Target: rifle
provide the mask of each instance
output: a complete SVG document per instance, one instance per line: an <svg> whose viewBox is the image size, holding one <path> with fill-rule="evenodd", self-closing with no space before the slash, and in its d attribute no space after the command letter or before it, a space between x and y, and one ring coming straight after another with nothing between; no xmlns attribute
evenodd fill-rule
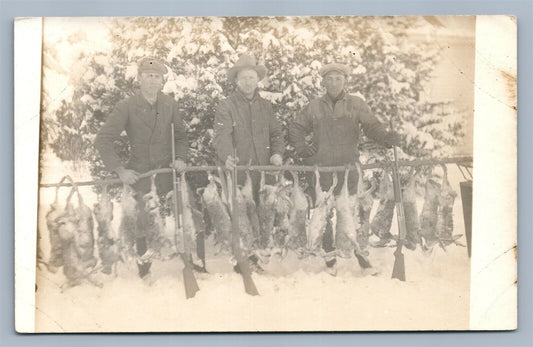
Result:
<svg viewBox="0 0 533 347"><path fill-rule="evenodd" d="M354 255L362 269L368 269L372 268L372 265L369 260L363 253L358 244L359 243L355 243L354 254ZM361 168L361 164L358 162L356 162L356 166L358 175L358 186L360 185L363 179L363 173ZM348 178L348 174L345 177L345 183Z"/></svg>
<svg viewBox="0 0 533 347"><path fill-rule="evenodd" d="M174 239L177 252L180 256L184 264L183 272L183 276L186 298L188 299L194 297L199 288L192 270L193 268L191 261L191 253L186 251L184 232L182 225L182 212L181 189L180 179L186 179L183 177L177 177L176 170L173 166L172 172L173 174L173 204L175 220L175 226ZM174 162L175 158L174 123L171 124L172 159ZM178 242L179 235L181 238L181 242Z"/></svg>
<svg viewBox="0 0 533 347"><path fill-rule="evenodd" d="M393 174L393 180L395 203L397 215L399 235L397 243L397 247L394 253L395 260L394 263L392 277L405 282L405 268L404 257L402 250L403 245L406 235L407 230L406 227L405 216L403 206L403 201L398 171L398 162L396 146L393 146L394 159ZM392 118L390 121L391 131L393 128Z"/></svg>
<svg viewBox="0 0 533 347"><path fill-rule="evenodd" d="M235 257L237 262L237 266L243 279L245 290L246 293L254 296L259 294L251 275L251 270L247 258L246 258L240 245L240 233L238 220L239 216L239 212L237 206L237 170L234 165L231 175L233 183L231 195L232 207L231 216L232 226L231 245L233 254ZM237 158L236 153L235 134L235 124L233 124L232 141L232 154L234 159Z"/></svg>

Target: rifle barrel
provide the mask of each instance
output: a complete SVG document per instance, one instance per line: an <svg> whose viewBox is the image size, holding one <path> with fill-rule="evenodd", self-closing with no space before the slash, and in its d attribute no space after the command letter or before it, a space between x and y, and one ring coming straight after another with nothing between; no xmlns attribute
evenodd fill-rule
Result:
<svg viewBox="0 0 533 347"><path fill-rule="evenodd" d="M184 265L183 272L182 270L185 292L186 298L188 299L194 297L199 288L196 279L192 270L192 266L190 262L190 254L186 251L185 244L185 238L183 230L181 226L182 205L181 204L181 185L177 183L177 176L175 166L174 168L175 152L174 123L172 123L171 126L172 167L173 181L173 200L174 204L175 226L174 239L176 246L176 251L180 256ZM181 234L181 243L178 243L178 234ZM183 176L182 179L186 179Z"/></svg>
<svg viewBox="0 0 533 347"><path fill-rule="evenodd" d="M244 253L240 245L240 232L238 223L239 213L237 202L237 169L234 165L232 172L233 187L232 188L232 243L232 249L237 262L237 266L241 274L244 283L245 291L248 294L254 296L259 294L251 275L251 271L247 257ZM232 141L232 154L235 161L237 157L235 138L235 123L233 124Z"/></svg>
<svg viewBox="0 0 533 347"><path fill-rule="evenodd" d="M403 199L400 185L397 150L396 146L393 146L394 161L393 170L393 182L395 199L398 225L398 236L397 247L394 253L395 261L394 261L392 277L405 282L405 265L404 256L402 252L403 243L406 236L406 229L405 216L403 206ZM393 131L393 122L391 116L390 123L391 131Z"/></svg>

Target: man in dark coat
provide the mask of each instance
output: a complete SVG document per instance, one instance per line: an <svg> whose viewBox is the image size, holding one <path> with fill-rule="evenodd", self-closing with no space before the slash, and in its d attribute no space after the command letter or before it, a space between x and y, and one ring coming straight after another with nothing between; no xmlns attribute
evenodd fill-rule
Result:
<svg viewBox="0 0 533 347"><path fill-rule="evenodd" d="M177 103L171 97L161 93L167 69L161 61L151 58L147 58L140 61L138 65L138 80L141 88L134 95L119 102L99 132L95 140L95 145L107 170L116 172L124 184L131 185L135 191L138 209L137 220L137 230L133 231L136 240L135 245L139 256L138 263L140 278L145 277L149 272L151 264L149 257L145 256L150 246L145 233L149 226L149 217L144 208L143 196L150 191L151 182L149 177L140 179L138 175L154 169L172 166L178 169L184 169L188 145L185 126ZM130 159L127 164L122 163L114 148L114 141L119 140L122 131L126 131L130 144ZM171 174L159 174L156 179L157 193L163 195L169 192L173 187ZM175 127L175 134L176 157L172 159L171 146L171 126L173 122Z"/></svg>
<svg viewBox="0 0 533 347"><path fill-rule="evenodd" d="M242 165L282 165L285 143L281 125L273 113L271 103L260 96L257 89L258 82L266 76L266 67L257 64L254 57L247 55L242 55L236 63L228 72L228 80L236 84L236 91L220 103L215 114L214 137L214 144L217 155L218 162L230 169L238 162ZM259 180L260 176L258 172L252 172L252 179L254 198L258 202ZM245 177L243 172L238 173L238 183L243 185ZM235 142L237 159L232 157L233 141Z"/></svg>
<svg viewBox="0 0 533 347"><path fill-rule="evenodd" d="M220 103L216 111L214 129L215 133L214 142L218 163L225 166L229 171L238 163L244 165L282 165L285 143L282 129L273 112L271 103L260 96L257 89L258 82L266 76L266 68L261 65L257 65L254 57L247 55L242 55L233 67L228 70L228 80L236 85L236 91ZM250 174L252 181L252 191L256 206L259 202L260 173L253 170ZM261 272L257 255L253 254L248 258L254 270ZM238 185L243 185L245 181L245 173L241 171L237 176ZM272 184L274 180L272 176L266 176L266 183ZM236 157L233 156L233 145L236 149ZM239 271L236 266L234 270ZM270 233L273 231L264 231Z"/></svg>
<svg viewBox="0 0 533 347"><path fill-rule="evenodd" d="M364 101L359 97L347 94L345 90L350 71L348 65L338 64L328 64L321 68L322 83L327 91L323 96L313 100L294 119L289 128L289 142L295 148L296 154L303 158L306 165L330 166L340 166L357 162L359 157L358 148L358 143L361 127L368 137L385 146L398 145L400 140L398 134L386 130L385 126L381 124ZM329 225L324 236L323 248L327 252L334 251L332 229ZM348 187L350 194L356 194L358 175L354 169L348 177ZM333 182L331 174L320 174L320 183L323 190L329 189ZM344 181L344 175L338 173L338 183L334 190L335 195L339 194ZM333 268L336 258L332 258L327 261L328 267ZM312 134L311 142L305 139ZM314 181L314 175L309 175L310 180Z"/></svg>

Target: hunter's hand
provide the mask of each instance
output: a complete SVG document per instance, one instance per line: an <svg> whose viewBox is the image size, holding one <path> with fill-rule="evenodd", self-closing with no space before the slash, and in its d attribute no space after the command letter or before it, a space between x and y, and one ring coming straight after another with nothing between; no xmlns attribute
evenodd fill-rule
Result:
<svg viewBox="0 0 533 347"><path fill-rule="evenodd" d="M270 157L270 163L275 166L281 166L283 163L283 159L281 155L279 154L275 154Z"/></svg>
<svg viewBox="0 0 533 347"><path fill-rule="evenodd" d="M303 158L310 157L316 154L316 153L318 149L316 145L314 144L310 144L301 151L301 155Z"/></svg>
<svg viewBox="0 0 533 347"><path fill-rule="evenodd" d="M235 160L232 156L228 156L225 163L226 169L231 170L233 170L235 166L236 166L238 162L238 158L235 158Z"/></svg>
<svg viewBox="0 0 533 347"><path fill-rule="evenodd" d="M270 163L275 166L281 166L283 163L283 159L281 155L279 154L273 154L270 159Z"/></svg>
<svg viewBox="0 0 533 347"><path fill-rule="evenodd" d="M119 176L120 180L124 183L123 184L131 185L137 182L139 178L139 173L133 170L127 169L124 168L124 167L120 167L115 170L115 171Z"/></svg>
<svg viewBox="0 0 533 347"><path fill-rule="evenodd" d="M179 171L181 171L186 168L186 163L181 159L176 159L170 166Z"/></svg>
<svg viewBox="0 0 533 347"><path fill-rule="evenodd" d="M387 133L384 139L384 143L387 148L391 148L394 146L399 146L401 141L401 138L399 134L391 131L392 132Z"/></svg>

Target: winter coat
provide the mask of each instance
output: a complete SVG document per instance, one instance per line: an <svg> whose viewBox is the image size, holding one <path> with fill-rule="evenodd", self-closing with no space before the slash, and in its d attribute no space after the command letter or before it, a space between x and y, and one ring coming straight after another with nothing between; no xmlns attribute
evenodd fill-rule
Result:
<svg viewBox="0 0 533 347"><path fill-rule="evenodd" d="M94 143L100 155L107 170L112 171L123 165L114 147L114 141L118 140L122 132L126 131L130 146L130 159L125 167L141 173L163 167L168 167L172 161L171 142L171 122L175 123L175 135L176 157L186 161L188 143L184 123L177 104L172 97L158 93L156 105L152 106L142 95L140 91L134 95L119 102L97 135ZM147 192L149 188L149 180L143 179L135 186L136 190Z"/></svg>
<svg viewBox="0 0 533 347"><path fill-rule="evenodd" d="M373 114L367 105L361 98L345 93L335 104L327 94L310 102L301 113L297 115L289 126L289 142L295 148L296 154L303 158L306 165L330 166L337 166L355 163L359 159L358 144L361 127L368 137L383 145L388 132ZM350 173L349 180L349 189L351 193L355 192L357 180L357 175L355 170ZM323 174L320 179L324 190L331 184L331 175ZM339 182L335 193L339 192L343 182L343 176L338 175ZM306 143L306 137L312 134L312 144Z"/></svg>
<svg viewBox="0 0 533 347"><path fill-rule="evenodd" d="M214 137L214 143L218 160L224 164L228 156L232 154L232 136L234 132L237 155L240 164L248 164L251 159L251 165L269 165L270 157L274 154L283 155L285 147L282 129L273 112L271 103L259 96L257 91L250 102L238 91L220 103L215 114Z"/></svg>
<svg viewBox="0 0 533 347"><path fill-rule="evenodd" d="M273 113L272 104L258 95L257 90L251 101L244 97L241 92L237 91L220 103L215 114L214 137L214 144L219 165L224 165L228 156L232 154L233 141L231 136L235 136L236 153L241 165L269 165L271 156L275 154L283 155L285 148L285 144L283 132L281 125ZM254 198L257 203L260 174L254 170L251 174ZM244 184L245 178L245 172L239 172L237 178L240 185ZM267 177L267 183L272 182L271 177Z"/></svg>

